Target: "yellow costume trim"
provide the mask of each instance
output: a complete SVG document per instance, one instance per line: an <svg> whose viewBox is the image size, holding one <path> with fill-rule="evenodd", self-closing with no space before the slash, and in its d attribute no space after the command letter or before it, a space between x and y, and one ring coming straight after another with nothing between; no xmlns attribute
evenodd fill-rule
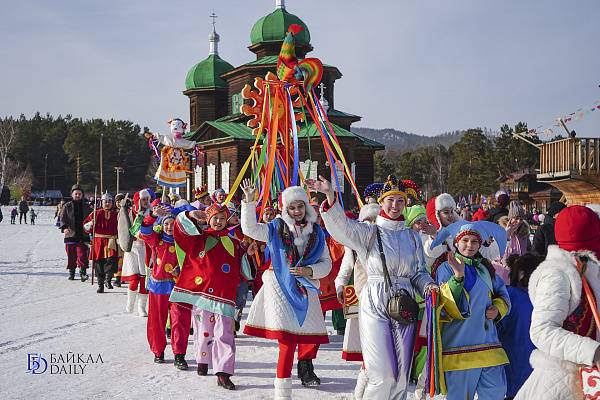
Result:
<svg viewBox="0 0 600 400"><path fill-rule="evenodd" d="M470 346L458 349L444 350L442 356L442 363L444 372L449 371L455 371L471 369L491 367L510 363L507 356L500 344L496 347L491 349L489 344L487 345Z"/></svg>
<svg viewBox="0 0 600 400"><path fill-rule="evenodd" d="M442 322L449 322L455 319L458 320L464 320L465 318L461 313L455 301L450 288L448 281L440 286L440 296L438 306L439 309L443 308L447 315L447 318L441 317L440 320ZM469 295L467 291L463 289L463 293L466 297L468 303L469 300Z"/></svg>
<svg viewBox="0 0 600 400"><path fill-rule="evenodd" d="M492 299L492 304L497 307L497 308L499 312L499 317L496 318L496 321L500 321L502 319L508 314L509 310L508 304L506 302L502 297L497 297Z"/></svg>

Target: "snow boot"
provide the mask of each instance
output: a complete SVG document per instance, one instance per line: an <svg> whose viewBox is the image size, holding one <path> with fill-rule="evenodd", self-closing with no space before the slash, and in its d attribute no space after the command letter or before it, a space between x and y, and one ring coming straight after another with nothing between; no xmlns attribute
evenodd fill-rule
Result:
<svg viewBox="0 0 600 400"><path fill-rule="evenodd" d="M356 385L354 391L354 396L356 400L362 400L368 381L367 375L366 374L366 370L363 368L361 368L357 377L357 380Z"/></svg>
<svg viewBox="0 0 600 400"><path fill-rule="evenodd" d="M188 369L188 365L185 359L185 354L176 354L174 358L174 365L177 369L182 370L186 370Z"/></svg>
<svg viewBox="0 0 600 400"><path fill-rule="evenodd" d="M85 282L88 278L88 275L86 273L86 269L80 269L80 276L81 282Z"/></svg>
<svg viewBox="0 0 600 400"><path fill-rule="evenodd" d="M115 280L114 285L114 286L119 287L121 287L121 280L119 275Z"/></svg>
<svg viewBox="0 0 600 400"><path fill-rule="evenodd" d="M275 378L274 385L275 390L274 397L275 400L288 400L292 399L292 378Z"/></svg>
<svg viewBox="0 0 600 400"><path fill-rule="evenodd" d="M68 280L74 280L75 278L75 270L74 268L70 268L69 271L69 276Z"/></svg>
<svg viewBox="0 0 600 400"><path fill-rule="evenodd" d="M100 280L98 280L98 286L97 293L104 293L104 282Z"/></svg>
<svg viewBox="0 0 600 400"><path fill-rule="evenodd" d="M138 316L143 317L147 317L147 313L146 308L148 298L148 294L144 294L140 293L138 296Z"/></svg>
<svg viewBox="0 0 600 400"><path fill-rule="evenodd" d="M197 374L200 376L207 376L208 372L208 364L198 363L197 368Z"/></svg>
<svg viewBox="0 0 600 400"><path fill-rule="evenodd" d="M216 374L217 376L217 380L218 386L222 387L228 390L234 390L236 389L235 385L230 379L230 374L222 372L220 372Z"/></svg>
<svg viewBox="0 0 600 400"><path fill-rule="evenodd" d="M298 377L301 381L302 385L306 387L312 387L320 385L320 380L315 374L313 369L312 360L298 360L297 367Z"/></svg>
<svg viewBox="0 0 600 400"><path fill-rule="evenodd" d="M154 363L158 363L160 364L164 363L164 353L159 354L161 355L155 355L154 358Z"/></svg>
<svg viewBox="0 0 600 400"><path fill-rule="evenodd" d="M106 283L105 284L107 289L114 289L113 285L112 284L110 279L107 279Z"/></svg>
<svg viewBox="0 0 600 400"><path fill-rule="evenodd" d="M135 304L137 299L137 291L133 291L129 289L128 288L127 295L127 300L125 312L130 313L132 313Z"/></svg>

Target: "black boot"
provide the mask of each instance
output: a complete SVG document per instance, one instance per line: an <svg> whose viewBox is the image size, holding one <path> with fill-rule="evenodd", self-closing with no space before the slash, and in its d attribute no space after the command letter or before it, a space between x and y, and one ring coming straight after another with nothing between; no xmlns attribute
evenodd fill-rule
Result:
<svg viewBox="0 0 600 400"><path fill-rule="evenodd" d="M119 287L121 287L121 280L119 275L115 280L114 285L114 286Z"/></svg>
<svg viewBox="0 0 600 400"><path fill-rule="evenodd" d="M208 364L204 364L200 363L197 366L197 374L200 376L206 376L208 373Z"/></svg>
<svg viewBox="0 0 600 400"><path fill-rule="evenodd" d="M104 293L104 283L103 281L99 279L98 282L98 286L97 293Z"/></svg>
<svg viewBox="0 0 600 400"><path fill-rule="evenodd" d="M81 282L85 282L88 278L88 275L86 273L86 269L80 269L80 276Z"/></svg>
<svg viewBox="0 0 600 400"><path fill-rule="evenodd" d="M161 355L155 355L154 358L154 362L157 363L161 364L164 363L164 353L159 354Z"/></svg>
<svg viewBox="0 0 600 400"><path fill-rule="evenodd" d="M218 386L222 387L228 390L235 390L236 388L234 384L230 379L231 375L223 372L220 372L216 374L217 376Z"/></svg>
<svg viewBox="0 0 600 400"><path fill-rule="evenodd" d="M74 280L75 278L75 269L73 268L74 269L69 269L69 278L67 279L71 280Z"/></svg>
<svg viewBox="0 0 600 400"><path fill-rule="evenodd" d="M112 284L111 283L110 279L108 280L107 280L105 284L107 289L112 289L114 288Z"/></svg>
<svg viewBox="0 0 600 400"><path fill-rule="evenodd" d="M313 369L312 360L299 360L297 365L298 369L298 377L301 381L302 385L306 387L312 387L320 385L320 380L314 373Z"/></svg>
<svg viewBox="0 0 600 400"><path fill-rule="evenodd" d="M174 360L174 365L177 369L182 370L186 370L188 369L188 365L185 359L185 355L183 354L176 354Z"/></svg>

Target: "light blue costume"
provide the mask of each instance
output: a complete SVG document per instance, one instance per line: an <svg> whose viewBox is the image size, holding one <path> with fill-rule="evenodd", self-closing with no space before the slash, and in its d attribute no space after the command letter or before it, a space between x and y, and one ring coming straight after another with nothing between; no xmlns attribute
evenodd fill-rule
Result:
<svg viewBox="0 0 600 400"><path fill-rule="evenodd" d="M465 277L460 283L454 276L454 272L446 260L436 271L435 281L440 285L447 282L452 292L455 302L463 312L464 319L454 319L442 326L442 361L447 391L447 400L458 400L473 399L476 392L479 399L492 400L503 400L506 393L506 379L503 365L508 363L508 359L499 340L495 323L507 315L510 309L510 299L503 281L497 276L491 277L479 253L474 258L467 258L457 253L457 258L465 262ZM484 241L491 237L497 241L502 253L506 244L506 234L500 226L489 222L481 221L473 223L466 221L458 221L439 232L431 247L434 247L448 238L454 240L457 236L467 234L476 234ZM486 310L494 304L500 311L495 321L486 319Z"/></svg>

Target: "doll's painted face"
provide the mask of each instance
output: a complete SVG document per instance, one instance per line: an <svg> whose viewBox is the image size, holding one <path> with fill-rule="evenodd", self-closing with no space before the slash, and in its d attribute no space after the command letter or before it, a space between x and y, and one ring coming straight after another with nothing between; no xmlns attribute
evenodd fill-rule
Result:
<svg viewBox="0 0 600 400"><path fill-rule="evenodd" d="M163 229L164 233L168 235L172 235L173 234L174 220L173 218L167 218L163 223Z"/></svg>
<svg viewBox="0 0 600 400"><path fill-rule="evenodd" d="M442 226L445 227L451 224L456 221L456 217L454 212L452 208L447 207L440 210L438 214Z"/></svg>
<svg viewBox="0 0 600 400"><path fill-rule="evenodd" d="M460 254L467 257L472 257L476 255L479 250L481 246L480 237L473 235L463 235L460 239L456 244L456 246Z"/></svg>
<svg viewBox="0 0 600 400"><path fill-rule="evenodd" d="M171 135L175 138L178 139L182 138L183 135L186 127L186 125L182 120L178 119L173 119L169 121Z"/></svg>
<svg viewBox="0 0 600 400"><path fill-rule="evenodd" d="M392 219L396 220L401 216L405 206L405 198L401 195L390 195L385 197L382 201L381 206L383 211Z"/></svg>
<svg viewBox="0 0 600 400"><path fill-rule="evenodd" d="M297 200L290 203L287 208L288 215L293 218L296 222L301 222L304 220L306 213L306 206L304 202L300 200Z"/></svg>
<svg viewBox="0 0 600 400"><path fill-rule="evenodd" d="M225 212L219 212L211 217L209 221L209 227L215 231L219 231L225 229L227 225L227 216Z"/></svg>

